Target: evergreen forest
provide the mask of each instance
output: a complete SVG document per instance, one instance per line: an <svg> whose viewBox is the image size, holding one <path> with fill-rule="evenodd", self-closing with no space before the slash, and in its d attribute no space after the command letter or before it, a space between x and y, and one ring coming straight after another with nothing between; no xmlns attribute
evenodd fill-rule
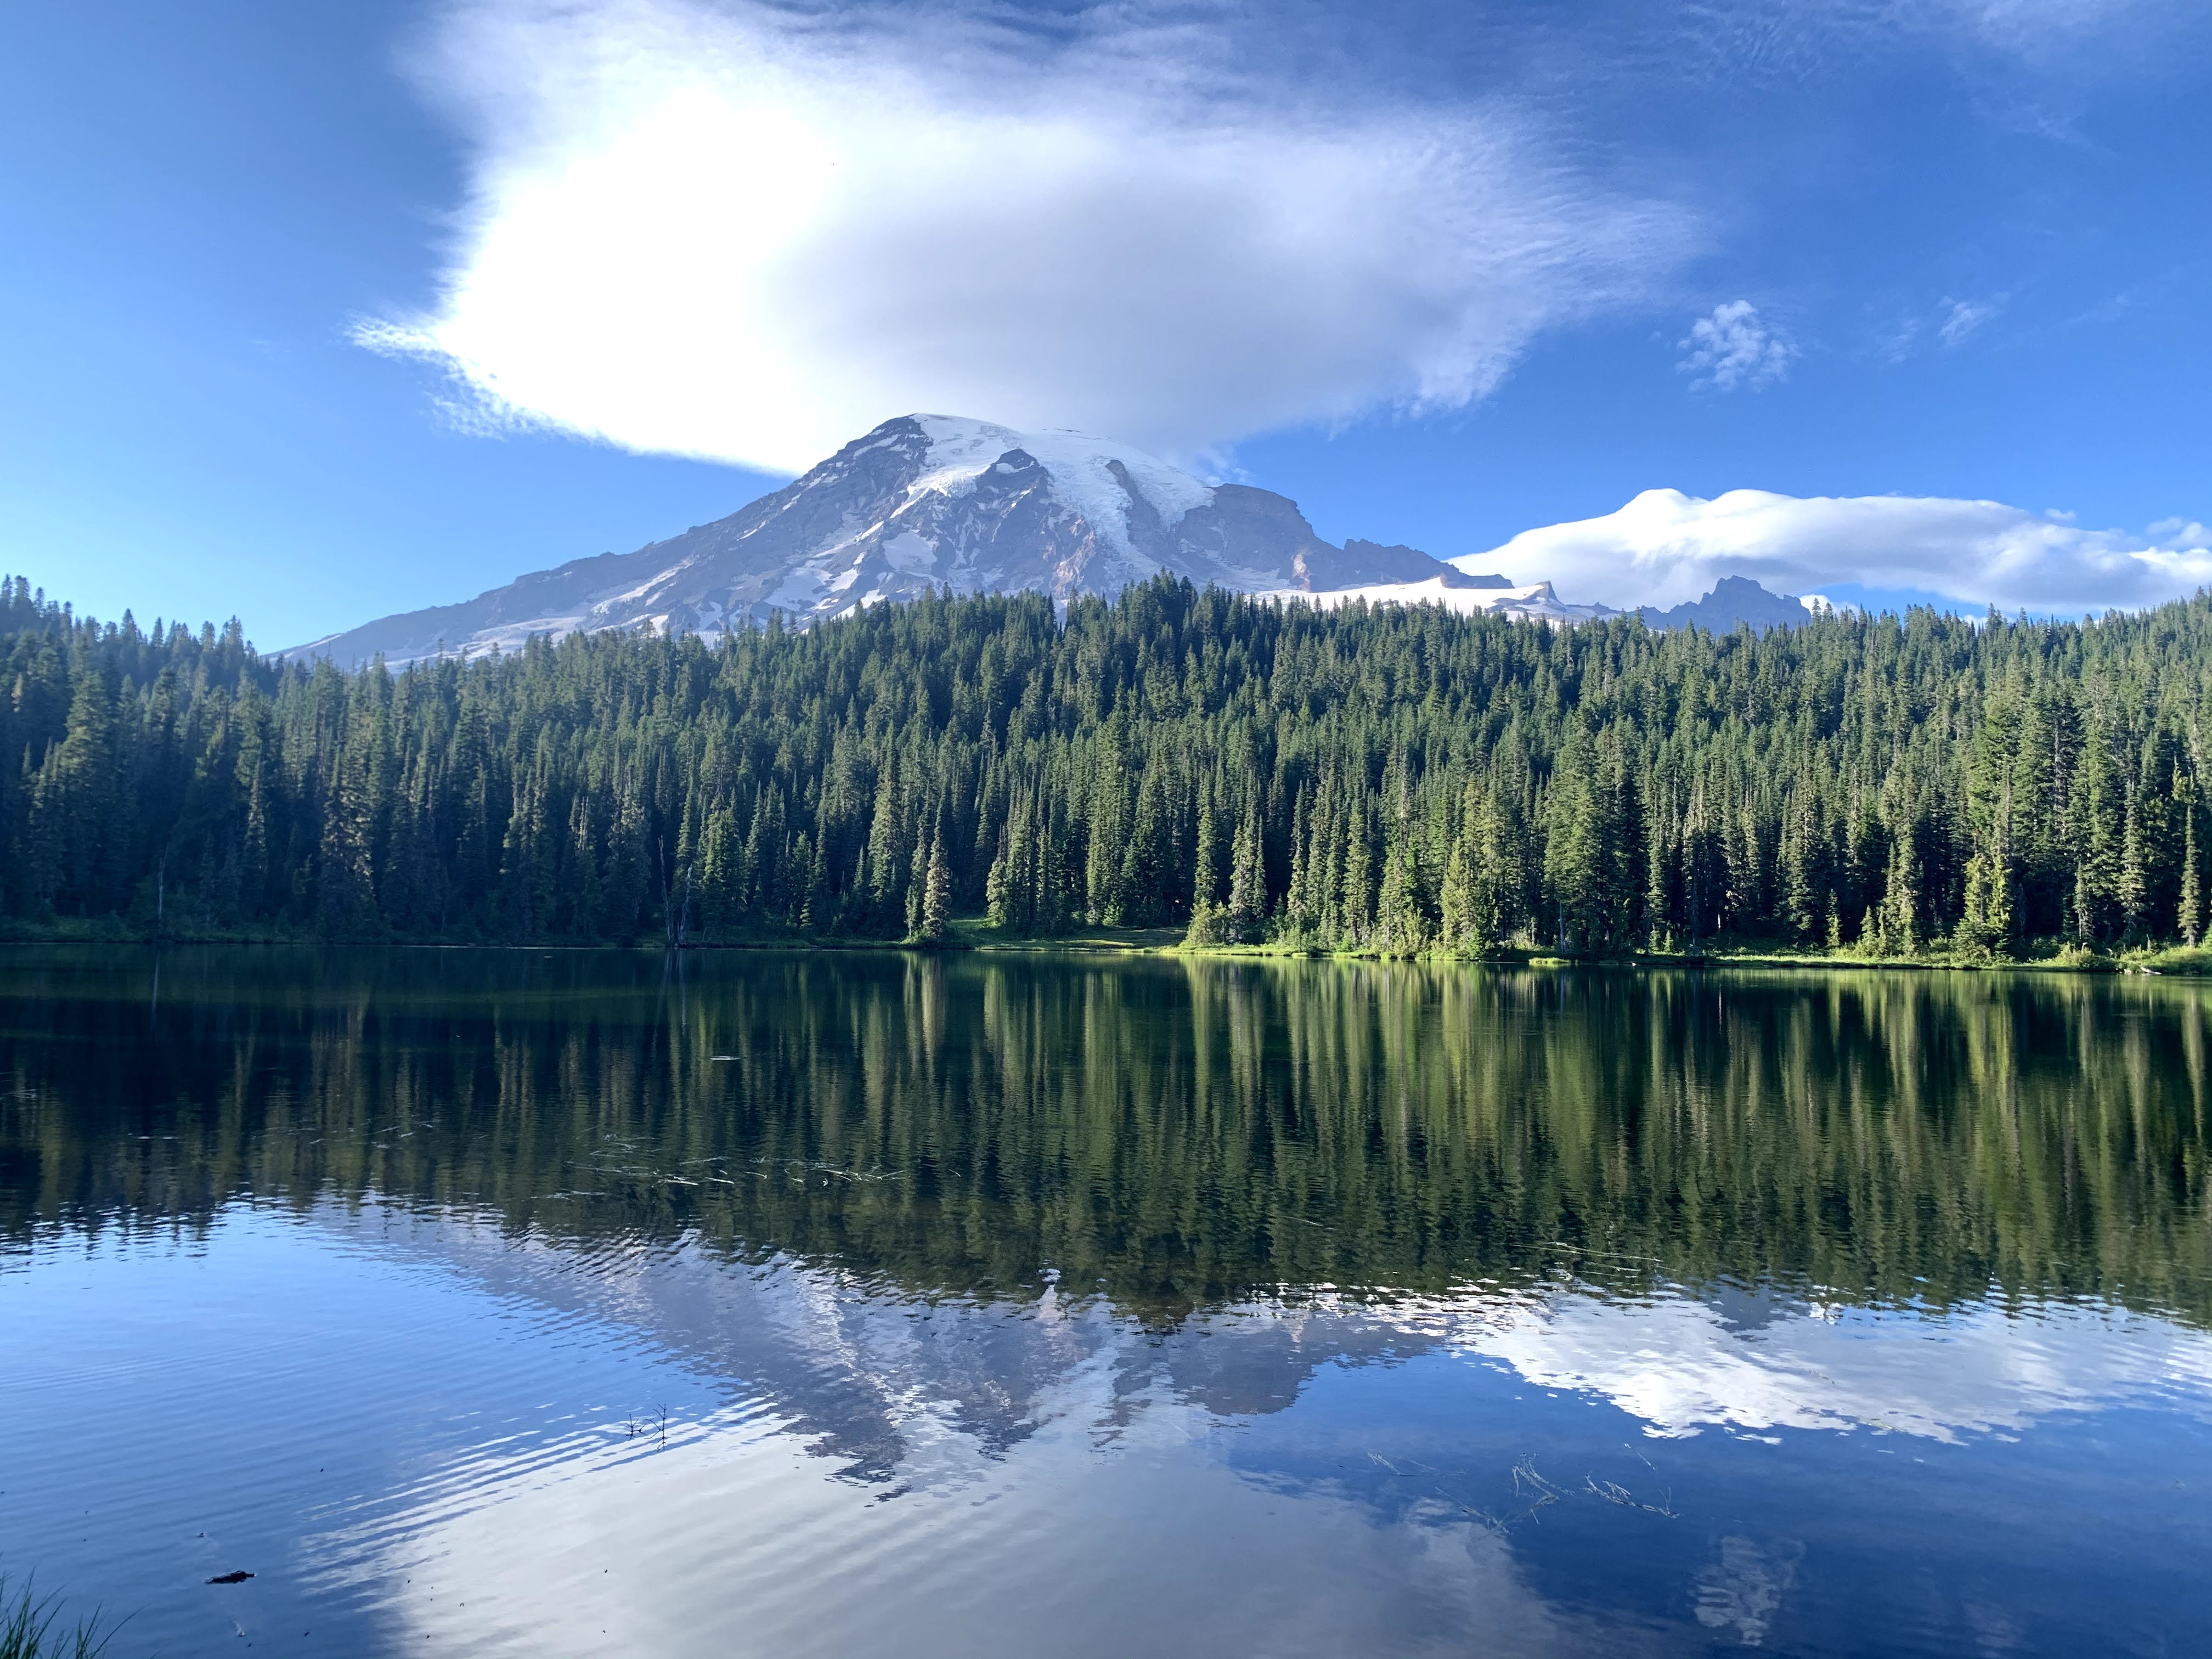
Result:
<svg viewBox="0 0 2212 1659"><path fill-rule="evenodd" d="M1567 628L1413 607L1285 607L1158 578L1109 602L1015 593L886 605L803 632L771 626L714 638L609 633L391 670L258 656L240 629L82 618L15 577L0 585L0 918L21 933L544 943L945 940L1062 935L1088 928L1179 928L1191 941L1398 955L1802 950L1982 961L2198 941L2205 924L2204 740L2212 722L2212 596L2081 623L1845 612L1764 633L1655 632L1632 617Z"/></svg>

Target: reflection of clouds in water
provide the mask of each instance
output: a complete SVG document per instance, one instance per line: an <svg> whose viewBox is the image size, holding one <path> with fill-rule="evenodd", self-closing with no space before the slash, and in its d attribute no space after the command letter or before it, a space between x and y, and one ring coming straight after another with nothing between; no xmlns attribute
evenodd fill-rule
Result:
<svg viewBox="0 0 2212 1659"><path fill-rule="evenodd" d="M1484 1652L1504 1656L1657 1652L1653 1638L1556 1605L1529 1588L1507 1539L1466 1520L1425 1515L1384 1522L1352 1497L1271 1491L1211 1455L1218 1421L1201 1407L1157 1395L1104 1456L1087 1425L1115 1412L1119 1383L1110 1367L1092 1364L1042 1391L1034 1402L1038 1431L1000 1450L932 1440L897 1498L834 1478L793 1437L708 1422L642 1454L617 1445L556 1466L517 1455L510 1470L476 1466L465 1492L429 1494L412 1515L308 1540L309 1561L376 1560L400 1650L478 1654L825 1654L1124 1656L1133 1653L1455 1654L1479 1632Z"/></svg>
<svg viewBox="0 0 2212 1659"><path fill-rule="evenodd" d="M2028 1428L2037 1418L2156 1395L2202 1407L2212 1398L2212 1337L2154 1318L2072 1304L2044 1304L2013 1314L1984 1303L1940 1317L1863 1310L1799 1310L1746 1327L1714 1304L1675 1294L1632 1305L1567 1294L1484 1322L1450 1340L1450 1346L1504 1361L1534 1384L1596 1392L1644 1421L1649 1433L1682 1436L1709 1425L1750 1431L1872 1427L1950 1441L1960 1434Z"/></svg>
<svg viewBox="0 0 2212 1659"><path fill-rule="evenodd" d="M1717 1631L1732 1629L1744 1646L1762 1645L1786 1593L1794 1588L1802 1546L1790 1540L1764 1550L1747 1538L1731 1536L1721 1540L1716 1561L1698 1574L1694 1613L1700 1626Z"/></svg>

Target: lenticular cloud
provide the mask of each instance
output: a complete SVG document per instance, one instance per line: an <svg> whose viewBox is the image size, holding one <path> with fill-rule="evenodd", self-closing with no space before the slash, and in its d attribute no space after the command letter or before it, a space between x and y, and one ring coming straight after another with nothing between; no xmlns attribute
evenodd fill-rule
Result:
<svg viewBox="0 0 2212 1659"><path fill-rule="evenodd" d="M919 408L957 409L1016 426L1084 428L1188 458L1263 429L1387 408L1449 409L1486 393L1538 331L1636 296L1690 250L1689 217L1662 200L1609 186L1556 160L1534 126L1506 107L1367 108L1340 90L1255 84L1204 29L1076 22L1046 40L953 11L823 15L653 1L557 6L496 0L454 13L424 74L471 137L472 189L439 299L425 315L365 322L362 343L442 364L477 418L547 425L629 447L796 471L888 416Z"/></svg>

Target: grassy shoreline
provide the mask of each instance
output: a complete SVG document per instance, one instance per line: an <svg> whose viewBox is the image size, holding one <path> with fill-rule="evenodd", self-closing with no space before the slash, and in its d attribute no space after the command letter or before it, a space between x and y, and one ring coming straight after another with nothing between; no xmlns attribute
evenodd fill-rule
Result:
<svg viewBox="0 0 2212 1659"><path fill-rule="evenodd" d="M2106 951L2042 940L2020 957L1975 957L1936 945L1911 956L1863 954L1851 950L1802 949L1753 942L1678 952L1576 953L1538 947L1507 946L1474 957L1437 951L1412 953L1329 949L1284 944L1190 945L1182 927L1085 927L1052 935L1006 936L981 917L955 919L948 939L927 946L908 941L781 935L708 942L688 940L685 948L710 950L951 951L1003 954L1090 951L1109 954L1358 961L1399 960L1531 969L1592 967L1680 969L1729 968L2134 974L2179 976L2212 975L2212 946L2134 946ZM0 924L0 944L386 945L410 948L548 951L668 948L665 939L647 936L624 944L448 938L337 939L310 931L173 929L159 932L117 918L35 924L13 920Z"/></svg>
<svg viewBox="0 0 2212 1659"><path fill-rule="evenodd" d="M1694 952L1573 953L1542 947L1507 946L1476 957L1437 951L1413 953L1328 949L1285 944L1193 945L1184 942L1182 929L1090 929L1048 938L1006 939L979 920L955 922L952 947L994 951L1088 950L1214 957L1267 957L1351 961L1407 960L1430 963L1543 969L1592 966L1662 969L1751 967L1824 969L1893 969L1928 971L2031 971L2078 974L2212 975L2212 948L2172 945L2099 951L2044 941L2033 955L1978 957L1938 946L1909 956L1875 955L1847 950L1797 949L1766 944L1723 945Z"/></svg>
<svg viewBox="0 0 2212 1659"><path fill-rule="evenodd" d="M1579 954L1516 948L1474 957L1436 951L1409 955L1360 951L1322 951L1262 945L1177 946L1174 954L1231 957L1293 957L1347 961L1399 960L1538 969L1585 967L1667 969L1753 968L1837 970L1869 969L1969 972L1992 971L2102 975L2134 973L2167 975L2212 975L2212 951L2179 947L2124 951L2120 952L2067 951L2039 957L1966 957L1937 951L1910 957L1864 955L1846 951L1797 951L1724 948L1702 952L1640 952L1620 954Z"/></svg>

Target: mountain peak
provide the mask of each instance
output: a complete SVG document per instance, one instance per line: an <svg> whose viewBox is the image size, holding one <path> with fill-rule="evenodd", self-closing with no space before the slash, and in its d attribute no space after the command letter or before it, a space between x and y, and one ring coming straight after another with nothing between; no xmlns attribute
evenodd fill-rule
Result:
<svg viewBox="0 0 2212 1659"><path fill-rule="evenodd" d="M971 418L917 413L878 428L878 434L910 423L921 431L927 445L923 472L910 488L915 495L931 489L951 498L968 493L986 471L998 467L1015 452L1041 465L1052 479L1061 498L1124 550L1131 549L1131 509L1141 504L1164 524L1173 525L1188 513L1212 503L1215 489L1188 473L1139 449L1066 429L1025 432Z"/></svg>
<svg viewBox="0 0 2212 1659"><path fill-rule="evenodd" d="M667 631L718 632L777 617L801 625L929 592L1042 591L1061 604L1082 594L1110 595L1162 571L1237 592L1310 591L1376 582L1436 580L1456 587L1468 579L1414 549L1322 541L1289 498L1247 485L1212 485L1135 447L1067 430L1024 431L973 418L917 412L884 422L785 487L719 520L625 555L575 560L454 605L391 617L303 647L349 666L380 654L394 665L438 654L519 648L530 636L648 625Z"/></svg>

